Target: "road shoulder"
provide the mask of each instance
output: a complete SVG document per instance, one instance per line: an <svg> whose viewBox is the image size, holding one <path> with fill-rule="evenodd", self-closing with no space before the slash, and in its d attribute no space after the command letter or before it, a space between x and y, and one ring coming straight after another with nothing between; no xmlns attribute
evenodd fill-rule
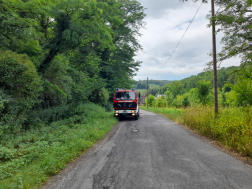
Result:
<svg viewBox="0 0 252 189"><path fill-rule="evenodd" d="M81 155L75 159L71 162L67 164L65 168L58 174L48 179L47 182L39 189L46 189L53 188L55 185L57 183L63 178L67 176L69 172L70 172L76 169L77 166L82 162L86 160L93 155L99 151L104 144L108 141L109 141L111 137L115 134L119 127L120 122L116 123L107 134L100 140L87 150Z"/></svg>

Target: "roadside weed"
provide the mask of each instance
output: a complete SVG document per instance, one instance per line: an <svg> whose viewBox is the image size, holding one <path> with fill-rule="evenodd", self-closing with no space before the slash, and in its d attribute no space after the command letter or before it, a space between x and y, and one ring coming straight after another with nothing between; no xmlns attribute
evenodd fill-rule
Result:
<svg viewBox="0 0 252 189"><path fill-rule="evenodd" d="M35 129L24 132L14 136L14 135L5 136L0 142L0 189L15 188L28 188L30 189L39 187L49 177L56 174L65 167L67 163L72 161L82 153L84 152L105 135L117 121L111 112L106 112L104 108L98 106L93 104L84 104L77 108L84 109L82 115L72 117L69 119L51 123L50 125L37 126Z"/></svg>
<svg viewBox="0 0 252 189"><path fill-rule="evenodd" d="M245 107L223 108L219 108L219 114L215 119L213 107L192 107L184 109L158 108L149 107L149 110L163 115L180 124L185 125L196 131L202 135L212 139L218 141L224 145L230 147L243 155L248 156L252 158L252 107ZM147 110L146 107L141 106L141 109Z"/></svg>

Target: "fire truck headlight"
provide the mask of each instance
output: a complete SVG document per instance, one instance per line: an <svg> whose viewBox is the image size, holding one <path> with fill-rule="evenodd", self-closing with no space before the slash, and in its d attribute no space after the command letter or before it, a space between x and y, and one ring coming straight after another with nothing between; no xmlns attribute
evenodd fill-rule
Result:
<svg viewBox="0 0 252 189"><path fill-rule="evenodd" d="M119 111L115 111L115 112L117 115Z"/></svg>
<svg viewBox="0 0 252 189"><path fill-rule="evenodd" d="M135 111L132 111L132 116L135 116Z"/></svg>
<svg viewBox="0 0 252 189"><path fill-rule="evenodd" d="M115 114L115 116L118 116L118 114Z"/></svg>

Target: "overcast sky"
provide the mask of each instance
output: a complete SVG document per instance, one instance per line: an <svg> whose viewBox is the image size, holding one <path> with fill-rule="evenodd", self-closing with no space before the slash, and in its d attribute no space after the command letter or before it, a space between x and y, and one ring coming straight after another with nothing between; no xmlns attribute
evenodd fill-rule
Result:
<svg viewBox="0 0 252 189"><path fill-rule="evenodd" d="M142 36L138 39L144 50L137 53L139 54L134 58L137 60L142 61L141 67L134 79L137 80L146 80L146 78L157 80L180 80L192 75L196 75L201 72L206 68L206 63L213 59L208 54L212 49L212 43L211 28L206 27L209 21L205 16L210 13L211 7L210 1L206 4L202 4L202 5L194 20L177 49L167 63L169 57L174 50L196 12L200 5L200 2L194 3L191 1L183 2L179 0L139 0L142 5L146 8L145 13L147 14L144 20L146 23L145 29L141 29ZM221 65L221 67L226 67L234 65L239 66L239 58L235 58L224 61ZM220 41L222 36L218 33L217 38L217 52L221 50L221 46Z"/></svg>

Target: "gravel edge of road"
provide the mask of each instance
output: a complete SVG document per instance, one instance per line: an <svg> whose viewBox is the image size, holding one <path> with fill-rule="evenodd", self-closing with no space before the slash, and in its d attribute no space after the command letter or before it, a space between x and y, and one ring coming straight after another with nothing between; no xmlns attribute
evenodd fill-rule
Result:
<svg viewBox="0 0 252 189"><path fill-rule="evenodd" d="M39 188L41 189L45 189L50 188L63 177L69 172L73 170L79 163L80 162L85 160L90 157L98 151L104 144L105 143L115 134L119 127L119 123L121 122L117 122L111 129L111 130L106 133L105 136L96 143L82 154L71 162L67 164L65 168L58 173L58 174L51 177Z"/></svg>

